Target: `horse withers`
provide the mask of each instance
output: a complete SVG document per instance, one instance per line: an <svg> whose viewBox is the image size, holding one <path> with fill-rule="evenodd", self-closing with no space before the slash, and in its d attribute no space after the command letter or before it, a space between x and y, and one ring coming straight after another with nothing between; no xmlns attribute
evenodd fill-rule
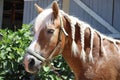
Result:
<svg viewBox="0 0 120 80"><path fill-rule="evenodd" d="M36 19L34 27L34 38L29 47L28 48L27 52L24 57L24 61L23 62L25 66L24 66L26 71L32 73L37 73L45 62L50 60L54 57L61 53L62 55L73 72L75 76L75 80L120 80L120 41L106 36L101 34L100 32L94 29L88 24L74 17L67 14L63 11L59 9L57 2L53 2L52 7L53 8L47 9L43 9L37 5L35 6L38 10L39 14Z"/></svg>

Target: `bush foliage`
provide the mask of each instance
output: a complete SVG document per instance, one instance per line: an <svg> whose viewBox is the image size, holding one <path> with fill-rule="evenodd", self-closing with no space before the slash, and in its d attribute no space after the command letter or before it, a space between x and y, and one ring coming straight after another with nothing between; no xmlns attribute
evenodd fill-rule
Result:
<svg viewBox="0 0 120 80"><path fill-rule="evenodd" d="M51 63L56 67L61 69L55 71L50 69L50 67L48 66L44 66L43 68L38 75L33 75L26 72L25 71L23 66L22 59L25 53L26 48L28 47L32 39L32 36L29 35L31 35L30 30L31 26L29 25L23 25L22 29L19 30L14 32L10 30L6 29L4 30L0 30L0 32L3 36L3 38L0 42L0 80L61 80L61 78L57 75L60 75L63 79L68 80L73 80L74 77L72 73L64 60L61 55L58 56L54 59L53 59Z"/></svg>

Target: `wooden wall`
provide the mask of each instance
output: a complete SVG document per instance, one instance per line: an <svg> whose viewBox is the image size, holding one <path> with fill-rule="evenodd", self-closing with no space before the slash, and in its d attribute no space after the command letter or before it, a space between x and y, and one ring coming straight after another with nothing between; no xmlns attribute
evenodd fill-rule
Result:
<svg viewBox="0 0 120 80"><path fill-rule="evenodd" d="M113 15L113 25L120 33L120 0L114 0L114 8L113 12L114 10Z"/></svg>
<svg viewBox="0 0 120 80"><path fill-rule="evenodd" d="M119 23L120 19L120 15L119 17L120 13L120 0L76 0L79 1L83 2L88 8L89 8L94 12L102 19L106 22L105 23L109 24L111 26L107 26L109 27L107 28L103 25L99 22L99 20L97 21L94 17L94 15L92 15L92 16L88 14L91 12L87 12L77 4L74 0L70 0L70 9L69 7L70 11L69 9L70 13L69 11L70 14L75 16L91 25L92 27L96 29L105 34L114 34L109 30L111 29L107 29L110 27L112 27L119 32L120 32L120 21ZM113 37L117 34L115 34L111 36L113 36ZM120 37L120 34L117 36Z"/></svg>
<svg viewBox="0 0 120 80"><path fill-rule="evenodd" d="M29 0L31 1L27 0L24 0L24 12L23 19L23 23L28 24L38 15L37 11L35 9L34 4L36 3L40 6L45 9L46 8L49 6L50 6L50 4L55 0ZM63 0L60 0L60 5L62 1ZM61 8L61 5L60 6Z"/></svg>

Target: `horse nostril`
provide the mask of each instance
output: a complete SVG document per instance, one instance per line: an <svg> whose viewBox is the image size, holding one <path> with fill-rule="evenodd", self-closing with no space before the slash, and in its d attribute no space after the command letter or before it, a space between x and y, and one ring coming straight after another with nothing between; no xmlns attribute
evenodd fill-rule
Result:
<svg viewBox="0 0 120 80"><path fill-rule="evenodd" d="M31 67L35 65L35 61L32 57L29 61L29 66Z"/></svg>

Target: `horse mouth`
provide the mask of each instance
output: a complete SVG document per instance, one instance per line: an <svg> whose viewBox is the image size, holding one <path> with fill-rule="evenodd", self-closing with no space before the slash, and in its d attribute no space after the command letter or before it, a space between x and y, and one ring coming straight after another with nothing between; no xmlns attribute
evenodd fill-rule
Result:
<svg viewBox="0 0 120 80"><path fill-rule="evenodd" d="M36 74L39 73L40 70L42 66L42 61L40 61L33 56L28 54L27 53L24 57L23 61L24 67L26 71L32 74Z"/></svg>

